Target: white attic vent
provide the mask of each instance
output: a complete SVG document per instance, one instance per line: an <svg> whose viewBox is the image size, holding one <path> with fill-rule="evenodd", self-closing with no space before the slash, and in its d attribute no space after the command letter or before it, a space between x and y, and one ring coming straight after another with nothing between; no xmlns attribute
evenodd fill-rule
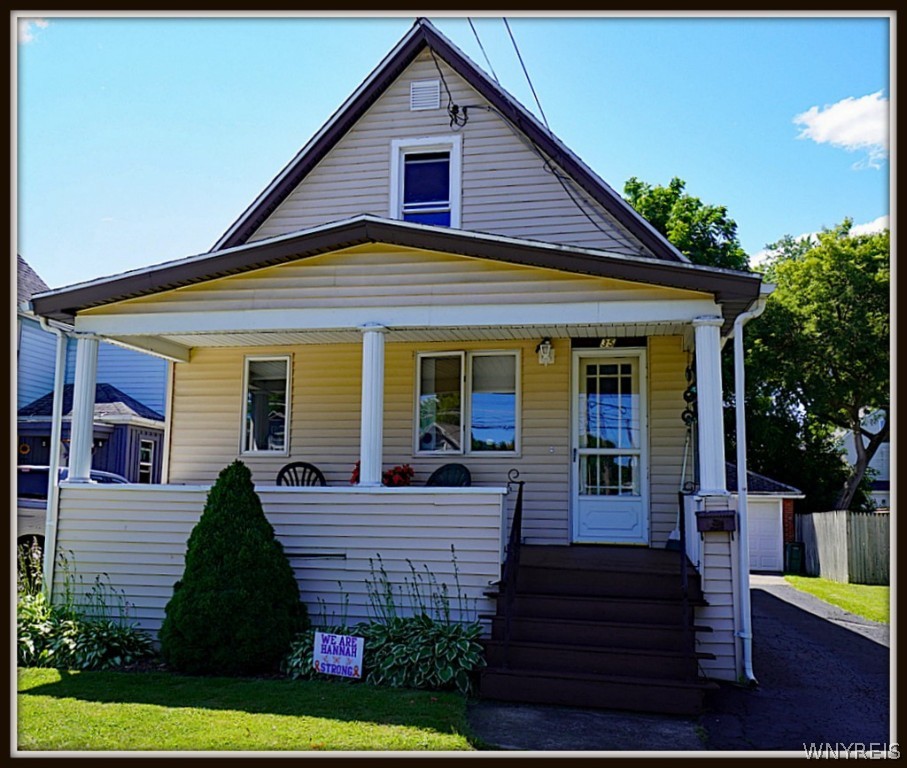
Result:
<svg viewBox="0 0 907 768"><path fill-rule="evenodd" d="M434 80L428 80L412 81L410 91L410 107L411 111L434 109L440 108L440 81L436 79Z"/></svg>

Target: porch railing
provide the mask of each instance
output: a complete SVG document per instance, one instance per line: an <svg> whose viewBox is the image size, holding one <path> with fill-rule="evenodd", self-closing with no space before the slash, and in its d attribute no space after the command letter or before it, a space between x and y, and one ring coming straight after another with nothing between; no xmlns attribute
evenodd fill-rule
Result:
<svg viewBox="0 0 907 768"><path fill-rule="evenodd" d="M683 638L685 647L692 648L694 644L692 637L693 628L690 608L689 593L688 558L687 547L688 533L686 529L687 522L686 507L686 500L689 495L689 491L681 490L678 494L680 544L679 548L681 583L682 625Z"/></svg>
<svg viewBox="0 0 907 768"><path fill-rule="evenodd" d="M502 576L502 584L504 604L503 666L509 666L509 644L511 632L511 624L519 566L522 534L522 516L523 488L525 481L518 480L519 474L518 470L511 469L508 476L508 489L515 484L518 489L508 541Z"/></svg>

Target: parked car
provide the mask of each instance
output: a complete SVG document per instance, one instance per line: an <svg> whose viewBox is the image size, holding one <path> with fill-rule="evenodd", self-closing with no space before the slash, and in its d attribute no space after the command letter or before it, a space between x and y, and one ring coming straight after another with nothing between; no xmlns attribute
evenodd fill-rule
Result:
<svg viewBox="0 0 907 768"><path fill-rule="evenodd" d="M49 466L27 465L19 465L17 473L17 545L30 544L34 539L43 550L49 470ZM115 473L91 469L90 476L91 482L105 484L130 484L128 479ZM59 477L61 482L68 478L68 467L59 467Z"/></svg>

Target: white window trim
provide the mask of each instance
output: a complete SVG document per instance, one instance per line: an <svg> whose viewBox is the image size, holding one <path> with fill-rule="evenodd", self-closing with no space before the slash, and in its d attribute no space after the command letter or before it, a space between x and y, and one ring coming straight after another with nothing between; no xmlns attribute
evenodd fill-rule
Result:
<svg viewBox="0 0 907 768"><path fill-rule="evenodd" d="M520 457L521 443L521 356L519 350L483 350L470 350L467 354L467 370L466 388L468 395L464 400L464 428L468 438L468 446L464 443L465 455L504 457ZM473 378L472 373L474 358L478 356L504 356L509 355L514 357L514 394L515 398L514 451L473 451L471 447L472 443L471 433L472 415L471 411Z"/></svg>
<svg viewBox="0 0 907 768"><path fill-rule="evenodd" d="M464 412L466 354L462 351L440 351L436 352L418 352L416 356L416 363L415 367L413 451L413 456L441 456L462 455L463 451L465 425ZM423 358L432 358L434 357L456 357L460 359L460 401L461 405L460 434L459 433L461 451L427 451L419 449L420 425L421 383L421 366Z"/></svg>
<svg viewBox="0 0 907 768"><path fill-rule="evenodd" d="M426 137L410 139L395 139L391 141L390 176L390 199L389 218L396 220L403 220L402 203L404 159L407 154L437 151L448 151L450 156L450 228L459 228L461 224L462 156L462 137L459 133L445 136Z"/></svg>
<svg viewBox="0 0 907 768"><path fill-rule="evenodd" d="M425 352L418 352L416 356L415 377L413 456L457 456L455 455L498 457L521 457L521 420L522 406L521 351L512 349L482 349L472 350ZM472 360L478 356L503 356L508 355L515 357L514 383L515 389L515 427L513 451L472 451L471 446L471 428ZM461 360L461 371L460 394L461 400L460 451L425 451L419 449L419 406L421 398L421 359L429 357L452 357L457 355Z"/></svg>
<svg viewBox="0 0 907 768"><path fill-rule="evenodd" d="M137 477L140 479L143 465L147 467L149 476L149 485L153 482L155 454L156 445L154 440L146 438L140 438L139 443L139 450L137 472ZM146 462L142 462L142 446L147 443L150 447L150 461Z"/></svg>
<svg viewBox="0 0 907 768"><path fill-rule="evenodd" d="M239 456L277 456L286 457L290 456L291 430L291 404L292 380L292 355L249 355L244 357L241 397L239 447ZM245 440L247 409L248 383L249 367L251 362L260 361L280 361L285 361L287 372L285 398L285 445L284 450L245 450Z"/></svg>

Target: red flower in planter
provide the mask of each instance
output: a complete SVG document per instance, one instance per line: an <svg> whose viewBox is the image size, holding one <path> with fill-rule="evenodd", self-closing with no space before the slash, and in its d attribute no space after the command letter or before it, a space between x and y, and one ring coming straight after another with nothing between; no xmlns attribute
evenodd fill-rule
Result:
<svg viewBox="0 0 907 768"><path fill-rule="evenodd" d="M384 472L382 476L382 483L386 486L393 487L410 486L414 473L414 469L408 464L395 466L391 469Z"/></svg>
<svg viewBox="0 0 907 768"><path fill-rule="evenodd" d="M410 486L414 475L414 469L408 464L396 466L382 473L382 484L386 486L393 487ZM350 480L351 485L360 483L360 462L356 461Z"/></svg>

